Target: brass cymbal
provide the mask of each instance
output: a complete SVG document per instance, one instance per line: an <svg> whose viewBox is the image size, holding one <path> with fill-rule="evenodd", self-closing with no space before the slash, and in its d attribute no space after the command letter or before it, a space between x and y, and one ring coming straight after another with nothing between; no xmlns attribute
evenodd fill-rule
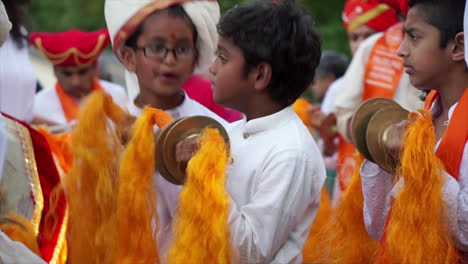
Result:
<svg viewBox="0 0 468 264"><path fill-rule="evenodd" d="M167 171L164 172L160 171L161 175L163 176L171 182L175 184L182 185L185 181L187 163L180 163L176 161L176 145L183 140L195 136L199 136L205 128L209 127L218 129L228 145L229 145L229 138L227 133L223 126L220 123L213 119L205 116L194 116L185 118L178 121L166 128L165 136L161 145L158 144L158 148L162 148L157 152L161 152L162 160L164 167ZM175 183L169 180L171 176Z"/></svg>
<svg viewBox="0 0 468 264"><path fill-rule="evenodd" d="M184 119L185 118L181 118L176 120L171 123L166 127L159 130L156 134L156 141L155 139L156 145L156 149L155 153L156 157L156 168L163 177L168 181L173 184L179 185L179 181L174 178L169 172L166 167L163 160L163 144L166 139L169 129L176 124Z"/></svg>
<svg viewBox="0 0 468 264"><path fill-rule="evenodd" d="M351 134L352 140L354 144L360 153L368 160L374 162L372 155L369 152L366 139L366 133L368 126L369 121L376 112L384 107L389 106L400 106L392 100L385 98L372 98L360 104L360 105L356 110L353 115L351 123Z"/></svg>
<svg viewBox="0 0 468 264"><path fill-rule="evenodd" d="M367 148L375 163L379 165L381 168L390 173L394 173L398 164L397 158L398 153L393 153L388 149L386 148L385 144L389 138L388 132L390 127L408 119L409 112L398 105L396 106L388 106L381 109L374 114L370 119L367 126L366 136Z"/></svg>

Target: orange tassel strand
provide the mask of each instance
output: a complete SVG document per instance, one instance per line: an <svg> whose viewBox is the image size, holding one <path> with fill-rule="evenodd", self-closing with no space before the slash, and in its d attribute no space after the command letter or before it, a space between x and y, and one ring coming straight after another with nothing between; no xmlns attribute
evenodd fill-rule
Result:
<svg viewBox="0 0 468 264"><path fill-rule="evenodd" d="M442 198L441 190L444 183L444 167L434 152L435 140L435 134L430 113L426 111L410 114L410 124L404 136L405 145L402 153L400 167L397 174L397 180L403 180L403 187L394 201L386 231L385 250L382 255L385 263L413 264L436 263L452 264L457 262L457 255L449 237L448 228L445 211L445 204Z"/></svg>
<svg viewBox="0 0 468 264"><path fill-rule="evenodd" d="M365 227L363 216L363 199L361 180L359 171L364 159L360 154L356 155L356 167L350 183L342 199L337 208L332 224L328 227L327 232L330 233L330 238L324 248L330 252L325 252L326 259L322 263L352 264L359 263L374 263L379 244L370 238Z"/></svg>
<svg viewBox="0 0 468 264"><path fill-rule="evenodd" d="M117 233L115 221L115 214L117 207L117 172L118 164L123 148L120 142L120 129L118 125L126 116L125 112L113 103L110 96L101 91L92 93L79 116L78 122L72 135L72 150L74 158L73 165L69 174L63 180L69 208L68 240L69 244L69 263L75 264L86 263L113 263L113 257Z"/></svg>
<svg viewBox="0 0 468 264"><path fill-rule="evenodd" d="M229 264L231 259L229 228L227 220L229 212L229 198L225 189L226 167L228 160L228 149L218 130L206 128L200 137L200 148L196 155L190 160L187 170L187 179L180 196L178 214L175 221L174 236L174 241L168 253L168 263L174 264L197 263L206 263Z"/></svg>
<svg viewBox="0 0 468 264"><path fill-rule="evenodd" d="M166 126L173 119L170 115L160 110L149 108L145 108L144 112L137 120L133 128L134 134L123 156L119 174L119 184L117 217L118 227L117 226L118 234L116 253L114 263L132 264L137 263L159 263L159 258L157 249L156 232L151 223L157 219L156 198L154 177L155 165L155 144L153 127L155 123L160 127Z"/></svg>

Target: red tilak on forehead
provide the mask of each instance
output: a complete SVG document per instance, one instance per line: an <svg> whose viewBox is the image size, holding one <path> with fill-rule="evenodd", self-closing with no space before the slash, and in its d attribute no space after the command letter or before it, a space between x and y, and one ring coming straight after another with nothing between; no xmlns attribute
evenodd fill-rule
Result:
<svg viewBox="0 0 468 264"><path fill-rule="evenodd" d="M173 41L174 40L176 39L176 34L173 32L171 32L170 37Z"/></svg>

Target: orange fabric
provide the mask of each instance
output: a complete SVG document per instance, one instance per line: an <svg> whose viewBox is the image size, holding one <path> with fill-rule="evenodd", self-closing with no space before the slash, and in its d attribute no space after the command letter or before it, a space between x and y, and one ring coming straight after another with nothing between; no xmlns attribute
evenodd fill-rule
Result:
<svg viewBox="0 0 468 264"><path fill-rule="evenodd" d="M399 23L385 31L383 36L378 39L371 52L367 64L364 79L364 93L363 97L364 101L369 99L378 97L393 98L395 91L397 88L404 68L403 66L402 59L396 54L403 38L402 30L403 28L403 23Z"/></svg>
<svg viewBox="0 0 468 264"><path fill-rule="evenodd" d="M354 155L356 150L353 144L348 142L341 136L339 136L338 154L337 161L337 180L342 194L344 193L351 180L351 178L355 169L355 162Z"/></svg>
<svg viewBox="0 0 468 264"><path fill-rule="evenodd" d="M438 96L438 92L434 90L432 90L427 96L425 100L425 110L430 111L431 108L433 104L437 98Z"/></svg>
<svg viewBox="0 0 468 264"><path fill-rule="evenodd" d="M327 238L329 236L327 226L329 226L332 219L333 208L331 203L330 196L327 191L325 187L322 189L320 205L315 220L313 221L309 236L306 242L302 252L303 258L303 264L320 263L324 258L322 250L317 250L322 246L322 244Z"/></svg>
<svg viewBox="0 0 468 264"><path fill-rule="evenodd" d="M79 108L79 104L72 97L68 95L60 84L61 83L57 82L55 88L61 104L67 122L70 122L77 119L78 117ZM103 90L102 86L100 84L98 79L95 79L93 83L92 91Z"/></svg>
<svg viewBox="0 0 468 264"><path fill-rule="evenodd" d="M70 148L71 137L70 133L61 134L57 135L52 134L46 129L41 127L37 129L46 139L52 152L57 160L65 175L69 172L72 166L73 159L73 155Z"/></svg>
<svg viewBox="0 0 468 264"><path fill-rule="evenodd" d="M306 100L302 98L298 98L293 105L293 109L298 116L299 116L302 121L307 127L311 127L311 126L308 114L308 110L312 105Z"/></svg>
<svg viewBox="0 0 468 264"><path fill-rule="evenodd" d="M445 131L440 144L437 149L436 154L444 164L445 170L457 180L458 180L460 167L465 145L468 140L468 124L467 120L468 116L468 89L465 89L465 91L457 106Z"/></svg>
<svg viewBox="0 0 468 264"><path fill-rule="evenodd" d="M402 33L403 23L399 23L388 29L381 38L377 41L372 50L367 64L364 79L364 86L363 101L376 97L393 98L395 91L397 88L404 68L402 63L402 59L397 56L397 50L402 40ZM340 137L340 142L338 148L337 177L342 193L348 184L354 170L353 156L355 151L354 145Z"/></svg>
<svg viewBox="0 0 468 264"><path fill-rule="evenodd" d="M15 241L20 242L30 249L34 253L37 255L40 255L39 245L36 237L34 233L34 230L30 222L22 216L11 213L6 217L0 220L0 230L6 234L11 240Z"/></svg>

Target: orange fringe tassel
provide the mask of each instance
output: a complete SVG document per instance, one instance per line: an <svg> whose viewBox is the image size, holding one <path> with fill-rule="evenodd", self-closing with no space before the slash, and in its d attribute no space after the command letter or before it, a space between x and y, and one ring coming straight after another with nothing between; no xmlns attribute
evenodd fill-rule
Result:
<svg viewBox="0 0 468 264"><path fill-rule="evenodd" d="M441 189L444 183L443 165L434 152L435 141L435 134L430 112L422 111L410 114L410 124L405 134L405 144L402 155L401 162L397 177L403 179L404 185L398 196L394 201L386 230L385 251L381 254L384 259L379 262L404 264L409 263L415 264L434 263L441 263L452 264L457 262L457 255L449 237L448 227L445 215L445 204L442 198Z"/></svg>
<svg viewBox="0 0 468 264"><path fill-rule="evenodd" d="M350 183L345 193L336 210L336 214L332 222L325 231L329 234L329 238L319 250L324 250L323 255L324 259L317 263L335 263L339 264L374 263L379 245L379 243L370 238L365 227L363 216L363 198L361 180L359 171L364 159L359 153L356 158L356 167Z"/></svg>
<svg viewBox="0 0 468 264"><path fill-rule="evenodd" d="M69 263L75 264L86 263L113 263L113 257L117 233L115 221L115 213L117 209L117 171L119 159L124 148L120 143L120 129L118 124L126 117L126 113L113 103L110 96L101 91L91 94L80 114L78 123L72 134L72 150L74 158L73 165L68 176L62 180L66 191L69 213L69 222L67 238L69 243Z"/></svg>
<svg viewBox="0 0 468 264"><path fill-rule="evenodd" d="M23 244L27 247L34 253L40 257L40 252L36 236L33 228L30 222L22 216L11 213L8 216L0 219L0 230L6 234L11 240L19 242Z"/></svg>
<svg viewBox="0 0 468 264"><path fill-rule="evenodd" d="M318 210L317 215L313 223L310 231L309 236L302 252L303 258L303 263L306 264L320 263L323 259L323 253L320 249L321 245L326 238L328 234L324 232L325 228L329 225L332 218L333 208L331 204L330 197L325 187L322 189L320 206Z"/></svg>
<svg viewBox="0 0 468 264"><path fill-rule="evenodd" d="M159 127L163 127L172 121L172 117L164 111L154 109L146 107L144 112L137 120L133 128L134 134L124 154L120 168L119 175L120 184L118 194L118 201L117 218L119 234L117 240L117 245L114 263L132 264L137 263L159 263L158 251L156 237L156 229L152 224L157 219L156 198L154 177L155 165L155 144L153 126L156 123Z"/></svg>
<svg viewBox="0 0 468 264"><path fill-rule="evenodd" d="M309 118L307 111L308 109L311 105L308 101L302 98L298 98L293 105L293 109L298 116L299 116L302 121L307 127L311 127L310 121Z"/></svg>
<svg viewBox="0 0 468 264"><path fill-rule="evenodd" d="M218 130L207 128L200 137L200 148L196 155L190 160L187 170L187 180L181 193L178 212L174 226L174 241L169 250L168 257L168 263L175 264L198 263L207 263L228 264L231 260L231 253L229 229L227 220L229 211L229 199L225 189L226 167L228 160L228 149Z"/></svg>

